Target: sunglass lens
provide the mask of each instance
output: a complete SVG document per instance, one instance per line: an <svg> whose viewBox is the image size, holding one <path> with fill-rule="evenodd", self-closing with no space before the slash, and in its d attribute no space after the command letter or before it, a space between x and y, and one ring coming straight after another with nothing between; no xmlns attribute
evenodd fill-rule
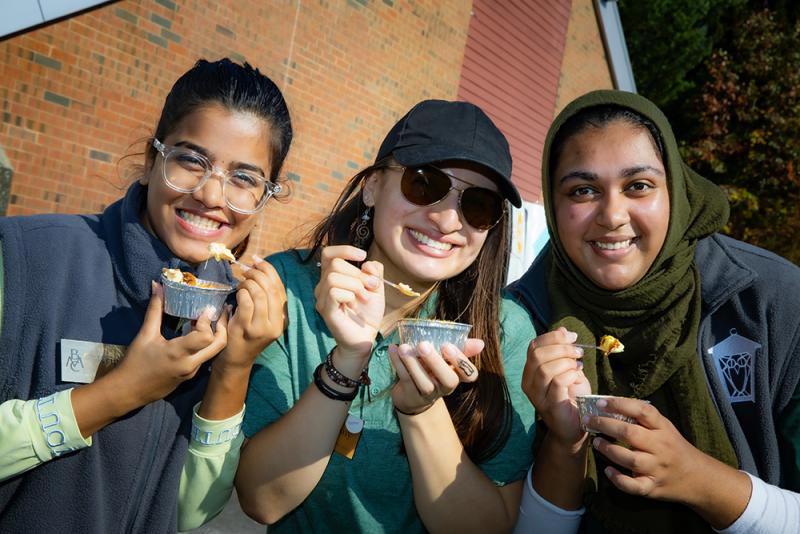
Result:
<svg viewBox="0 0 800 534"><path fill-rule="evenodd" d="M401 191L407 200L419 206L426 206L439 201L446 196L450 189L450 178L445 174L435 169L422 167L424 168L406 168L401 179Z"/></svg>
<svg viewBox="0 0 800 534"><path fill-rule="evenodd" d="M493 227L501 218L503 214L503 200L501 196L491 190L479 187L470 187L463 191L461 198L461 210L467 223L475 228L485 230Z"/></svg>

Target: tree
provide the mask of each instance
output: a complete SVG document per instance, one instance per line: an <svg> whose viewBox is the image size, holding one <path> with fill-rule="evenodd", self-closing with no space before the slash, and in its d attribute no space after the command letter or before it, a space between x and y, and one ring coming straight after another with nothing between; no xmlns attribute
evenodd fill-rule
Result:
<svg viewBox="0 0 800 534"><path fill-rule="evenodd" d="M687 116L687 105L705 81L704 63L710 56L714 47L725 35L725 29L739 10L749 0L618 0L619 8L638 91L656 103L670 118L678 137L691 134L693 123L682 119Z"/></svg>
<svg viewBox="0 0 800 534"><path fill-rule="evenodd" d="M620 11L638 90L664 110L681 142L682 152L688 163L727 191L732 208L730 221L725 231L733 236L771 250L800 264L800 124L800 2L792 0L619 0Z"/></svg>
<svg viewBox="0 0 800 534"><path fill-rule="evenodd" d="M789 24L784 18L780 23L768 10L753 14L734 30L729 48L715 51L706 63L709 80L702 88L697 113L700 130L696 138L683 142L683 152L690 165L726 189L731 202L732 216L726 231L736 237L759 245L774 251L796 263L800 263L800 116L800 23Z"/></svg>

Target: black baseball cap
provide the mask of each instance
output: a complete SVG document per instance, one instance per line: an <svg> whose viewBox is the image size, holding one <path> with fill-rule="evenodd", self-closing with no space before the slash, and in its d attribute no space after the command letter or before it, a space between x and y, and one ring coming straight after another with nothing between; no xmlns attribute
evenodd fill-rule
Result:
<svg viewBox="0 0 800 534"><path fill-rule="evenodd" d="M477 106L468 102L436 100L426 100L417 104L393 126L382 143L375 162L392 155L402 166L417 166L445 160L462 160L476 163L494 171L494 177L500 193L516 207L521 207L521 197L511 180L512 160L507 139L486 114Z"/></svg>

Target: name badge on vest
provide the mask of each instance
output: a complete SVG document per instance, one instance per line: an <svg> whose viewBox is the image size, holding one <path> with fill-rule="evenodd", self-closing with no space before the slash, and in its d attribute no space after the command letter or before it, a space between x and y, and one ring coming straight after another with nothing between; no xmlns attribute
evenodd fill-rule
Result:
<svg viewBox="0 0 800 534"><path fill-rule="evenodd" d="M61 339L61 382L91 383L114 367L123 358L126 347L119 345L115 345L67 339Z"/></svg>

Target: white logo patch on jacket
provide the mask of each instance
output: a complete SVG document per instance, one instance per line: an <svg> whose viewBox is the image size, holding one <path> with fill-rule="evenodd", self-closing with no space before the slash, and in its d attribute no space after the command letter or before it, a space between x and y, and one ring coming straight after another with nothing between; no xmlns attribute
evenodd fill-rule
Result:
<svg viewBox="0 0 800 534"><path fill-rule="evenodd" d="M761 348L761 345L738 334L736 329L731 329L728 337L706 351L713 357L718 375L725 386L730 403L754 401L754 384L753 375L756 351Z"/></svg>

